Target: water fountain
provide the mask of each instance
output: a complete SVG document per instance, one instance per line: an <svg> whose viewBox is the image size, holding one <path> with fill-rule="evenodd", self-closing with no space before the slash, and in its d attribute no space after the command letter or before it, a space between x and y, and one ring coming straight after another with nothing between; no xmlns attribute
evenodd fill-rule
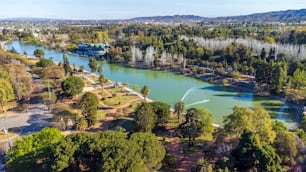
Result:
<svg viewBox="0 0 306 172"><path fill-rule="evenodd" d="M131 45L131 63L135 64L136 60L136 48L134 44L132 47Z"/></svg>
<svg viewBox="0 0 306 172"><path fill-rule="evenodd" d="M161 64L164 65L165 65L165 64L167 60L167 55L166 51L163 51L161 55Z"/></svg>
<svg viewBox="0 0 306 172"><path fill-rule="evenodd" d="M153 63L155 58L154 55L154 48L153 46L149 46L146 50L146 52L145 56L144 61L147 66L151 66L154 67L154 64Z"/></svg>
<svg viewBox="0 0 306 172"><path fill-rule="evenodd" d="M186 105L185 107L193 106L199 104L206 103L210 101L209 99L206 99L192 103Z"/></svg>

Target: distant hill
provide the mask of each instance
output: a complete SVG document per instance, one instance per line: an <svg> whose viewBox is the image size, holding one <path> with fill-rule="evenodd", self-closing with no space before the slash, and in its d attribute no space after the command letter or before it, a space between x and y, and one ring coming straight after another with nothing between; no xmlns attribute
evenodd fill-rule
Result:
<svg viewBox="0 0 306 172"><path fill-rule="evenodd" d="M237 21L254 22L278 22L299 21L306 21L306 9L301 9L299 10L294 10L280 11L261 13L257 13L248 15L232 16L224 17L208 18L199 16L191 15L185 15L163 16L141 17L130 19L127 21L142 22L197 22L201 21L206 22L233 22Z"/></svg>
<svg viewBox="0 0 306 172"><path fill-rule="evenodd" d="M218 22L225 21L241 21L260 22L276 22L295 21L306 21L306 9L302 9L298 10L294 10L280 11L261 13L257 13L248 15L235 16L225 17L219 17L212 19L215 21L220 21Z"/></svg>
<svg viewBox="0 0 306 172"><path fill-rule="evenodd" d="M140 17L129 19L128 20L128 21L141 22L198 22L203 20L210 19L204 17L193 15L174 15L172 16L160 16L144 17Z"/></svg>
<svg viewBox="0 0 306 172"><path fill-rule="evenodd" d="M306 9L302 9L298 10L294 10L278 11L261 13L257 13L248 15L232 16L210 18L193 15L184 15L162 16L140 17L129 19L105 20L78 20L54 19L32 18L20 18L0 19L0 21L18 21L23 22L21 21L44 22L67 22L80 23L78 22L85 23L95 23L114 22L112 23L121 22L180 22L184 23L193 22L234 22L238 21L253 22L279 22L302 21L306 21Z"/></svg>

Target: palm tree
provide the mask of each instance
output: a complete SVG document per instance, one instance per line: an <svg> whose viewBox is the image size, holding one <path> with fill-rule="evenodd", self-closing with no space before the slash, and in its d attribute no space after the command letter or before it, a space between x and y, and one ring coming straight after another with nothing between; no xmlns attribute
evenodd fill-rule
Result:
<svg viewBox="0 0 306 172"><path fill-rule="evenodd" d="M180 123L180 117L183 113L185 107L183 102L182 101L178 101L180 102L176 103L174 108L175 108L174 114L175 113L176 113L178 118L178 123Z"/></svg>
<svg viewBox="0 0 306 172"><path fill-rule="evenodd" d="M103 97L104 83L106 83L108 82L108 79L101 74L99 77L99 82L101 86L102 91L102 95Z"/></svg>
<svg viewBox="0 0 306 172"><path fill-rule="evenodd" d="M77 67L76 63L73 63L73 72L76 72L77 71Z"/></svg>
<svg viewBox="0 0 306 172"><path fill-rule="evenodd" d="M82 77L84 78L84 72L85 68L82 64L79 69L82 73Z"/></svg>
<svg viewBox="0 0 306 172"><path fill-rule="evenodd" d="M207 160L202 157L203 158L199 158L198 160L198 164L195 171L200 172L211 172L213 171L212 166Z"/></svg>
<svg viewBox="0 0 306 172"><path fill-rule="evenodd" d="M141 92L144 98L145 103L146 102L146 98L147 96L150 92L150 91L149 87L145 85L144 87L143 85L143 89L142 87Z"/></svg>
<svg viewBox="0 0 306 172"><path fill-rule="evenodd" d="M103 67L100 65L97 70L100 75L102 75L103 71Z"/></svg>
<svg viewBox="0 0 306 172"><path fill-rule="evenodd" d="M27 51L24 51L23 54L26 58L27 60L27 55L28 55Z"/></svg>

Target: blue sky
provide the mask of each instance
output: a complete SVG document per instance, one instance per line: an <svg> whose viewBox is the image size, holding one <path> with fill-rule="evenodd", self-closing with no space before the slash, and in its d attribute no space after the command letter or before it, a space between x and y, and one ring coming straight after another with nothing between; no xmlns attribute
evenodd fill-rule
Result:
<svg viewBox="0 0 306 172"><path fill-rule="evenodd" d="M292 9L299 9L306 8L306 0L149 0L151 1L145 0L0 0L0 18L29 17L41 18L84 19L123 19L144 16L169 15L182 14L191 14L206 17L229 16L255 13L260 12L274 11Z"/></svg>

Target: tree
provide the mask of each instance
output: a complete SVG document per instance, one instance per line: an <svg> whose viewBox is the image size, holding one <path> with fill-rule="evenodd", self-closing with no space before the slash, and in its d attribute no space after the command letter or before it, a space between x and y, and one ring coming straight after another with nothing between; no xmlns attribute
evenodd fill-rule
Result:
<svg viewBox="0 0 306 172"><path fill-rule="evenodd" d="M10 81L3 78L0 78L0 105L2 109L2 112L5 112L6 111L5 108L7 102L13 100L14 98L14 93L12 84L9 82Z"/></svg>
<svg viewBox="0 0 306 172"><path fill-rule="evenodd" d="M41 130L41 131L30 136L26 136L19 140L16 140L14 143L13 149L9 150L8 153L9 158L7 162L7 166L10 171L31 171L34 169L38 171L47 171L51 168L51 164L53 159L53 155L52 150L54 145L56 145L59 141L63 139L63 137L58 129L50 128L45 128Z"/></svg>
<svg viewBox="0 0 306 172"><path fill-rule="evenodd" d="M302 70L301 71L298 67L298 70L297 68L293 74L292 81L292 85L293 83L294 88L298 89L302 88L306 86L306 79L305 81L306 75L306 71Z"/></svg>
<svg viewBox="0 0 306 172"><path fill-rule="evenodd" d="M108 82L108 80L105 76L104 78L104 75L101 74L99 77L99 81L101 88L102 92L102 96L103 96L104 86L104 84Z"/></svg>
<svg viewBox="0 0 306 172"><path fill-rule="evenodd" d="M188 109L186 115L186 121L180 125L179 125L178 129L181 136L186 137L188 137L189 143L189 147L194 144L193 143L192 140L194 141L196 136L197 137L198 137L205 133L206 134L211 134L213 131L213 126L212 117L210 113L206 110L202 109L190 108L192 109Z"/></svg>
<svg viewBox="0 0 306 172"><path fill-rule="evenodd" d="M84 77L84 72L85 68L82 64L79 69L81 71L82 75L83 79Z"/></svg>
<svg viewBox="0 0 306 172"><path fill-rule="evenodd" d="M170 106L168 104L161 102L151 102L153 103L149 103L151 104L153 108L153 112L154 112L157 118L156 123L156 124L161 125L168 122L170 114Z"/></svg>
<svg viewBox="0 0 306 172"><path fill-rule="evenodd" d="M42 57L39 61L39 62L36 63L36 66L39 67L45 68L50 66L54 64L52 60L48 59L43 59Z"/></svg>
<svg viewBox="0 0 306 172"><path fill-rule="evenodd" d="M179 101L179 102L175 104L174 110L174 114L175 112L177 114L178 122L179 124L180 122L180 117L183 113L185 108L184 105L185 104L181 101Z"/></svg>
<svg viewBox="0 0 306 172"><path fill-rule="evenodd" d="M300 124L300 128L304 130L306 133L306 116L304 116Z"/></svg>
<svg viewBox="0 0 306 172"><path fill-rule="evenodd" d="M273 144L273 146L276 150L277 153L280 157L283 163L290 165L294 164L295 162L295 157L297 154L297 143L296 136L292 133L288 132L288 130L286 131L282 131L277 133L277 136Z"/></svg>
<svg viewBox="0 0 306 172"><path fill-rule="evenodd" d="M224 121L223 122L224 126L224 130L226 134L233 135L238 138L242 133L246 130L254 132L257 140L259 144L264 144L262 143L268 144L273 143L273 142L275 138L275 133L272 129L272 121L270 118L269 114L262 108L254 108L254 111L253 111L246 107L242 107L236 106L233 109L233 113L229 115L224 117Z"/></svg>
<svg viewBox="0 0 306 172"><path fill-rule="evenodd" d="M280 93L282 90L282 88L284 84L287 79L287 72L286 72L287 70L282 67L281 64L277 64L273 66L272 74L272 78L271 87L272 92L277 93L275 94L280 94Z"/></svg>
<svg viewBox="0 0 306 172"><path fill-rule="evenodd" d="M203 158L199 158L197 164L197 165L194 170L191 171L193 172L212 172L213 170L212 166L207 160L202 157Z"/></svg>
<svg viewBox="0 0 306 172"><path fill-rule="evenodd" d="M73 63L72 67L73 65L73 72L76 72L77 70L77 64L75 63Z"/></svg>
<svg viewBox="0 0 306 172"><path fill-rule="evenodd" d="M262 50L260 56L262 60L266 60L266 53L265 48L262 48Z"/></svg>
<svg viewBox="0 0 306 172"><path fill-rule="evenodd" d="M86 130L88 127L88 123L85 117L82 117L78 119L76 123L76 129L82 131Z"/></svg>
<svg viewBox="0 0 306 172"><path fill-rule="evenodd" d="M62 104L58 103L60 104L56 104L52 110L52 114L54 114L51 122L51 126L58 129L63 131L67 129L71 129L76 123L77 114L76 114L68 109L68 108L63 107Z"/></svg>
<svg viewBox="0 0 306 172"><path fill-rule="evenodd" d="M144 87L143 85L143 89L142 87L141 92L144 98L145 103L146 101L146 97L149 95L150 91L149 87L145 85Z"/></svg>
<svg viewBox="0 0 306 172"><path fill-rule="evenodd" d="M144 133L138 132L133 134L132 134L130 138L131 141L137 143L140 147L141 148L140 153L143 160L148 170L153 171L157 170L162 167L162 165L161 161L164 159L165 155L165 149L155 135L151 133Z"/></svg>
<svg viewBox="0 0 306 172"><path fill-rule="evenodd" d="M30 73L20 70L20 67L23 67L23 65L18 65L16 66L11 66L11 69L10 67L9 71L12 77L12 84L14 88L15 95L17 99L18 102L22 105L22 104L24 101L25 100L29 100L32 90L32 77Z"/></svg>
<svg viewBox="0 0 306 172"><path fill-rule="evenodd" d="M134 92L135 91L138 92L139 88L139 87L136 83L133 87Z"/></svg>
<svg viewBox="0 0 306 172"><path fill-rule="evenodd" d="M62 67L56 65L52 65L50 66L49 66L43 69L43 74L42 72L41 76L44 80L48 80L52 79L54 84L55 89L60 87L60 83L63 78L65 77L64 75L64 71Z"/></svg>
<svg viewBox="0 0 306 172"><path fill-rule="evenodd" d="M256 73L255 78L256 82L261 83L265 83L270 84L272 76L273 63L272 62L268 63L264 61L260 61L256 64L255 69L256 67Z"/></svg>
<svg viewBox="0 0 306 172"><path fill-rule="evenodd" d="M264 145L263 147L260 147L257 142L253 133L245 130L241 136L239 140L239 144L237 146L231 153L232 157L235 158L235 167L236 167L238 171L247 171L251 170L268 171L274 172L281 171L280 160L279 156L277 155L272 147L268 145Z"/></svg>
<svg viewBox="0 0 306 172"><path fill-rule="evenodd" d="M42 99L44 104L47 105L48 109L50 110L52 105L56 102L57 98L54 92L44 92L39 95L43 98Z"/></svg>
<svg viewBox="0 0 306 172"><path fill-rule="evenodd" d="M122 132L112 131L104 131L106 132L94 133L77 133L69 135L62 140L55 148L53 152L55 158L52 165L52 169L56 171L82 171L83 167L90 171L117 171L136 172L149 171L146 166L142 157L142 153L150 150L143 150L138 143L127 138L127 134ZM141 145L141 140L144 140L146 144L147 142L145 138L143 139L138 139ZM153 156L156 161L156 156L149 154L145 154L143 155ZM154 148L148 145L147 145L148 148ZM145 157L149 160L152 159L149 157ZM162 149L161 147L158 148Z"/></svg>
<svg viewBox="0 0 306 172"><path fill-rule="evenodd" d="M41 49L38 49L34 50L34 56L40 58L42 58L45 54L43 50Z"/></svg>
<svg viewBox="0 0 306 172"><path fill-rule="evenodd" d="M88 64L91 70L91 72L96 72L97 70L97 63L96 59L92 58L89 59L89 64Z"/></svg>
<svg viewBox="0 0 306 172"><path fill-rule="evenodd" d="M100 65L97 70L100 75L102 75L103 71L103 67Z"/></svg>
<svg viewBox="0 0 306 172"><path fill-rule="evenodd" d="M147 103L143 102L145 103L140 104L136 110L135 113L135 121L138 127L139 131L146 132L151 132L151 131L154 127L156 122L156 118L157 118L153 110L153 108L151 104Z"/></svg>
<svg viewBox="0 0 306 172"><path fill-rule="evenodd" d="M99 105L99 101L98 97L94 94L90 92L88 92L84 94L80 100L78 105L79 107L82 111L82 115L84 115L88 123L88 125L89 127L95 124L96 120L96 115Z"/></svg>
<svg viewBox="0 0 306 172"><path fill-rule="evenodd" d="M84 84L81 78L74 76L69 76L68 78L61 83L62 90L63 90L66 95L67 93L67 95L72 97L76 95L81 93L83 89L84 85Z"/></svg>
<svg viewBox="0 0 306 172"><path fill-rule="evenodd" d="M68 76L66 75L72 72L72 71L71 67L69 63L69 61L66 55L64 53L63 56L63 67L65 72L65 76Z"/></svg>

